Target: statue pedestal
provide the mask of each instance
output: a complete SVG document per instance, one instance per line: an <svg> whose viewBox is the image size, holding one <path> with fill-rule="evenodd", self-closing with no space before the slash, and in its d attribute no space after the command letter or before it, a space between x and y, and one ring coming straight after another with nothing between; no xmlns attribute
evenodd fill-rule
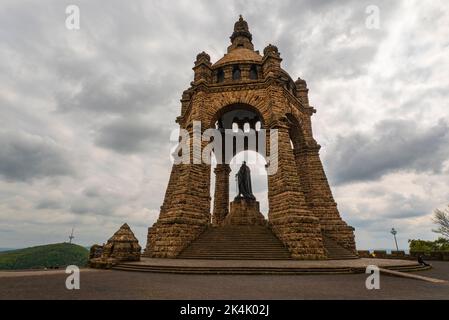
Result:
<svg viewBox="0 0 449 320"><path fill-rule="evenodd" d="M224 220L223 225L266 225L266 221L264 217L259 210L259 202L254 200L240 198L235 200L230 203L230 211Z"/></svg>

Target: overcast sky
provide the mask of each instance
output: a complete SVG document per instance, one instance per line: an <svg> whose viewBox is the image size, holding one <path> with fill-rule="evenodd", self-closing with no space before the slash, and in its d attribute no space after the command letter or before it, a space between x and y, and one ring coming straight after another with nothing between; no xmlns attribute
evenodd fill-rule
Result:
<svg viewBox="0 0 449 320"><path fill-rule="evenodd" d="M318 111L313 120L314 137L322 146L321 155L342 218L355 228L358 248L392 248L394 243L388 230L397 228L400 248L406 248L408 238L433 239L431 216L434 208L444 208L449 202L449 3L445 1L265 1L74 1L46 0L34 1L2 0L0 6L0 247L18 247L66 241L71 229L75 227L75 242L85 245L105 242L122 223L128 222L137 235L142 246L146 245L146 230L157 218L170 173L169 137L180 111L179 99L193 78L192 68L197 52L206 51L214 62L222 57L228 45L234 22L241 13L248 22L256 49L261 50L269 43L275 44L281 53L283 67L295 79L299 76L308 82L311 103ZM67 30L65 7L74 3L80 7L80 30ZM264 215L267 210L265 177L255 175L253 181ZM380 10L380 29L366 28L367 5L376 5Z"/></svg>

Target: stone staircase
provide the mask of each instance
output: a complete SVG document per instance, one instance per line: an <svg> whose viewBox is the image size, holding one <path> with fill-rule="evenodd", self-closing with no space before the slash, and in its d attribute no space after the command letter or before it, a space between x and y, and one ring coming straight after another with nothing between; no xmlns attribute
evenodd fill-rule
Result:
<svg viewBox="0 0 449 320"><path fill-rule="evenodd" d="M330 238L323 235L323 242L327 255L328 259L333 260L358 259L358 256L336 243L335 241Z"/></svg>
<svg viewBox="0 0 449 320"><path fill-rule="evenodd" d="M271 231L270 229L264 226L248 226L228 225L230 226L210 227L179 255L178 258L183 259L209 259L232 260L286 260L291 259L289 251L275 235Z"/></svg>

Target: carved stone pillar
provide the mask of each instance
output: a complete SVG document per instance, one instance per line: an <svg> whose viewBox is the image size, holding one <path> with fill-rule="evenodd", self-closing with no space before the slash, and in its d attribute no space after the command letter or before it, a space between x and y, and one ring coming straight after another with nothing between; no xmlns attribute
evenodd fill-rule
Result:
<svg viewBox="0 0 449 320"><path fill-rule="evenodd" d="M320 219L320 223L323 235L330 237L340 245L354 253L357 253L354 238L354 228L346 224L342 219L338 211L336 203L334 199L319 156L319 152L320 146L314 141L310 145L306 145L301 149L295 151L295 155L298 173L307 202L314 215Z"/></svg>
<svg viewBox="0 0 449 320"><path fill-rule="evenodd" d="M269 161L270 167L277 161L277 171L273 174L268 176L269 192L268 191L269 203L269 221L273 231L277 236L288 248L293 258L298 259L326 259L325 255L319 219L315 217L309 208L301 191L299 177L297 173L294 155L291 148L288 127L280 123L271 128L278 129L278 151L275 155L270 154Z"/></svg>
<svg viewBox="0 0 449 320"><path fill-rule="evenodd" d="M152 227L148 229L147 244L145 252L145 256L160 258L174 258L187 246L205 230L210 223L210 165L204 163L198 164L190 163L188 164L175 164L172 169L172 173L164 202L158 220ZM193 160L194 156L193 151L192 140L191 138L190 159ZM192 138L192 126L187 128ZM207 142L202 142L202 149L206 146Z"/></svg>
<svg viewBox="0 0 449 320"><path fill-rule="evenodd" d="M241 67L240 65L241 73L241 78L244 80L248 80L249 78L250 70L250 66L248 65L242 65Z"/></svg>
<svg viewBox="0 0 449 320"><path fill-rule="evenodd" d="M229 212L229 175L231 171L229 164L218 164L214 171L215 175L215 182L214 203L213 220L213 224L217 225L221 225Z"/></svg>

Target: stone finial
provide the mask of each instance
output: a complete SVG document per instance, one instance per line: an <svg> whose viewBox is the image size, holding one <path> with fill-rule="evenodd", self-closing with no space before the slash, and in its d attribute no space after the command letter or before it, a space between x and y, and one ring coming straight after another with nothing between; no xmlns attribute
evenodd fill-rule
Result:
<svg viewBox="0 0 449 320"><path fill-rule="evenodd" d="M234 31L232 35L231 36L231 41L234 42L234 40L238 37L244 37L252 41L252 35L249 31L248 23L243 19L242 15L239 15L239 19L234 25Z"/></svg>
<svg viewBox="0 0 449 320"><path fill-rule="evenodd" d="M273 56L280 57L280 54L277 47L271 44L269 44L269 45L265 47L263 53L264 51L264 56L271 55Z"/></svg>
<svg viewBox="0 0 449 320"><path fill-rule="evenodd" d="M299 88L307 88L307 84L305 80L304 80L299 77L298 78L295 82L296 86Z"/></svg>
<svg viewBox="0 0 449 320"><path fill-rule="evenodd" d="M206 53L204 51L200 53L197 56L194 67L193 66L194 74L194 83L197 84L201 82L207 82L210 80L211 76L211 65L210 56Z"/></svg>
<svg viewBox="0 0 449 320"><path fill-rule="evenodd" d="M204 52L199 53L196 58L195 65L196 66L202 63L203 63L209 66L211 65L210 55L203 51Z"/></svg>

